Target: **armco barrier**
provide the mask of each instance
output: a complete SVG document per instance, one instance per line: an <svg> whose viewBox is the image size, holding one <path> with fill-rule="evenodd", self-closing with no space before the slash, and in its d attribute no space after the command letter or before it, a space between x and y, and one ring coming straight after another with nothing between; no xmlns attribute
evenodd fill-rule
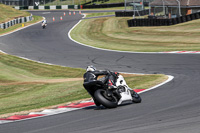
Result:
<svg viewBox="0 0 200 133"><path fill-rule="evenodd" d="M40 10L44 10L45 8L45 6L39 6L38 9Z"/></svg>
<svg viewBox="0 0 200 133"><path fill-rule="evenodd" d="M0 28L5 29L9 28L9 27L14 25L17 24L27 22L32 20L32 16L26 16L28 17L24 17L16 18L13 20L3 23L0 24Z"/></svg>
<svg viewBox="0 0 200 133"><path fill-rule="evenodd" d="M51 9L55 10L56 9L80 9L80 5L61 5L59 6L53 5L49 6L19 6L21 7L17 6L16 5L15 9L24 10L24 9L26 10L30 10L37 9L35 10L39 9L40 10Z"/></svg>
<svg viewBox="0 0 200 133"><path fill-rule="evenodd" d="M50 6L44 6L44 9L50 9Z"/></svg>
<svg viewBox="0 0 200 133"><path fill-rule="evenodd" d="M56 9L61 9L61 6L56 6Z"/></svg>
<svg viewBox="0 0 200 133"><path fill-rule="evenodd" d="M129 27L144 26L168 26L177 24L182 23L193 20L198 19L200 18L200 12L198 12L193 14L187 15L185 15L180 17L168 19L159 19L151 17L150 17L147 19L132 19L127 21Z"/></svg>
<svg viewBox="0 0 200 133"><path fill-rule="evenodd" d="M38 6L34 6L34 9L39 9L39 7Z"/></svg>
<svg viewBox="0 0 200 133"><path fill-rule="evenodd" d="M28 6L21 6L20 5L19 10L27 10L28 8Z"/></svg>
<svg viewBox="0 0 200 133"><path fill-rule="evenodd" d="M61 9L68 9L68 5L63 5L62 4Z"/></svg>
<svg viewBox="0 0 200 133"><path fill-rule="evenodd" d="M56 7L57 6L54 5L50 6L50 9L56 9Z"/></svg>
<svg viewBox="0 0 200 133"><path fill-rule="evenodd" d="M29 10L33 10L34 8L34 6L29 6L28 8ZM15 9L16 9L16 8L15 7Z"/></svg>
<svg viewBox="0 0 200 133"><path fill-rule="evenodd" d="M74 9L74 5L68 5L69 10L70 9Z"/></svg>

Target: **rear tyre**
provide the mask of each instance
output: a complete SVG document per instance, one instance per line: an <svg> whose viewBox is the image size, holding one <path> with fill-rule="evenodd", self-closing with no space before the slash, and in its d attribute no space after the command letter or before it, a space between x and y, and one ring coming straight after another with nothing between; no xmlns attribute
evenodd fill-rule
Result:
<svg viewBox="0 0 200 133"><path fill-rule="evenodd" d="M94 96L97 101L107 108L113 108L117 107L118 103L118 101L116 97L114 96L108 96L106 90L100 89L96 91L95 90Z"/></svg>

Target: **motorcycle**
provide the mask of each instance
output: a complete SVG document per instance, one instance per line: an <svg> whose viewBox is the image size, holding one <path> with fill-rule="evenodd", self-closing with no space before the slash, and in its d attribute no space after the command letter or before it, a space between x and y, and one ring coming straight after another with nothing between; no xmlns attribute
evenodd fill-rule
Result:
<svg viewBox="0 0 200 133"><path fill-rule="evenodd" d="M139 94L134 91L133 89L129 88L129 87L126 82L122 75L118 75L118 77L116 80L116 88L109 89L109 87L107 83L108 77L108 75L96 81L89 83L85 83L83 84L87 91L89 88L89 93L92 97L96 105L102 105L107 108L114 108L120 105L131 103L140 103L142 100Z"/></svg>
<svg viewBox="0 0 200 133"><path fill-rule="evenodd" d="M41 24L43 25L41 25L44 30L47 25L48 24L43 23Z"/></svg>

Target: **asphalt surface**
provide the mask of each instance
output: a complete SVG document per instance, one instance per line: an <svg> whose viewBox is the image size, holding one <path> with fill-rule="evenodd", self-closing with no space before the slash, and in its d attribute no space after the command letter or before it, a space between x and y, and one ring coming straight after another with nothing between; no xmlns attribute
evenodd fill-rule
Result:
<svg viewBox="0 0 200 133"><path fill-rule="evenodd" d="M0 37L0 49L9 54L15 55L43 62L66 66L81 68L86 68L87 65L93 64L99 69L108 69L121 72L144 73L148 74L159 73L175 76L174 80L154 90L141 94L143 101L139 104L134 104L123 106L113 109L106 109L98 110L91 108L64 113L52 116L39 118L17 122L4 124L0 125L0 132L3 133L112 133L110 132L119 133L200 133L200 87L200 54L152 54L134 53L114 52L99 50L83 46L71 41L68 37L68 31L80 20L82 16L77 14L69 16L67 11L62 21L58 20L60 16L63 16L63 11L49 11L49 13L39 12L33 12L33 14L45 16L47 18L48 22L47 28L43 30L39 24L29 27L25 29L3 37ZM55 22L52 21L52 17L55 17Z"/></svg>

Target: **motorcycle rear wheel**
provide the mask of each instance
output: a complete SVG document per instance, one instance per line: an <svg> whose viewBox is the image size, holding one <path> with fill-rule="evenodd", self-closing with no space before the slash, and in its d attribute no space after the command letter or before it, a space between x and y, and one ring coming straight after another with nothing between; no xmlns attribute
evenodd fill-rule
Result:
<svg viewBox="0 0 200 133"><path fill-rule="evenodd" d="M100 89L96 91L95 90L94 96L97 101L107 108L116 108L118 104L118 100L117 99L115 96L108 96L106 90Z"/></svg>

